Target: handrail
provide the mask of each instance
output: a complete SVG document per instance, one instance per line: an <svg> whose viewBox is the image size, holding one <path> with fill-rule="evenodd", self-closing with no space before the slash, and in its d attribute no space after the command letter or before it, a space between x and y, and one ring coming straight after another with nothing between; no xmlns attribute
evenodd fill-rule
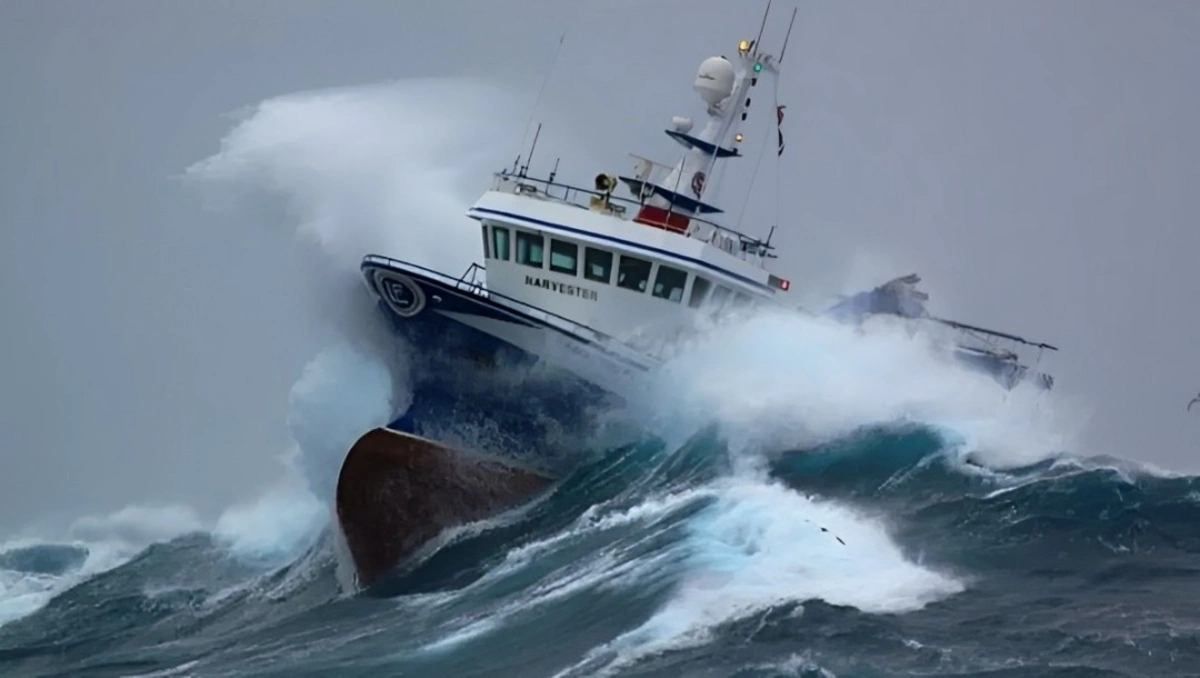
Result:
<svg viewBox="0 0 1200 678"><path fill-rule="evenodd" d="M461 277L456 278L423 266L390 258L385 256L371 254L364 257L363 262L384 264L396 268L403 268L417 269L426 275L443 283L488 299L498 299L508 303L504 305L527 314L545 321L552 319L567 324L569 329L558 327L559 330L590 334L593 340L602 344L618 346L630 355L641 358L643 362L656 359L640 351L623 341L577 321L492 290L489 290L474 280L474 274L478 271L486 271L486 267L474 262ZM473 276L469 282L466 278L469 274Z"/></svg>
<svg viewBox="0 0 1200 678"><path fill-rule="evenodd" d="M511 180L541 184L546 187L544 194L548 197L585 209L588 207L570 197L572 191L600 197L639 207L644 206L644 201L632 199L577 186L510 172L506 170L493 173L494 178L506 181ZM687 215L689 221L702 223L739 241L739 251L745 255L747 245L756 250L756 255L761 258L767 258L766 252L776 249L768 242L695 215ZM548 192L550 187L558 187L565 190L561 198ZM700 239L720 248L720 246L713 242L715 233L706 240Z"/></svg>
<svg viewBox="0 0 1200 678"><path fill-rule="evenodd" d="M474 261L463 274L458 279L459 283L464 283L468 285L467 290L478 294L481 290L485 297L487 291L483 284L478 281L478 273L482 271L486 274L486 268ZM456 282L456 288L461 289L463 288ZM414 264L408 264L411 266L417 266ZM376 255L367 255L370 256L378 256Z"/></svg>
<svg viewBox="0 0 1200 678"><path fill-rule="evenodd" d="M934 320L950 327L964 331L981 333L1014 341L1041 349L1047 349L1055 351L1059 350L1057 347L1043 342L1034 342L1012 334L984 328L952 320L935 317L930 318Z"/></svg>

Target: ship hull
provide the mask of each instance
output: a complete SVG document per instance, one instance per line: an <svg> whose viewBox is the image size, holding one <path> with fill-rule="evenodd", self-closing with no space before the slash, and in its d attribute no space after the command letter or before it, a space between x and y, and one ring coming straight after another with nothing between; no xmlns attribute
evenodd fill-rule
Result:
<svg viewBox="0 0 1200 678"><path fill-rule="evenodd" d="M441 533L527 502L572 468L580 456L572 445L597 424L597 417L623 404L621 393L647 368L599 344L597 340L578 336L481 294L459 281L395 262L379 261L362 265L364 277L398 340L410 347L412 402L385 427L367 432L350 448L341 466L335 500L336 516L360 587L369 587L390 571L399 570ZM578 374L600 374L608 389ZM560 358L547 360L547 352Z"/></svg>
<svg viewBox="0 0 1200 678"><path fill-rule="evenodd" d="M411 559L445 530L483 519L532 499L552 484L551 477L485 455L457 449L420 436L379 427L366 433L352 446L343 463L336 489L336 514L344 542L351 557L359 587L369 588L399 565Z"/></svg>

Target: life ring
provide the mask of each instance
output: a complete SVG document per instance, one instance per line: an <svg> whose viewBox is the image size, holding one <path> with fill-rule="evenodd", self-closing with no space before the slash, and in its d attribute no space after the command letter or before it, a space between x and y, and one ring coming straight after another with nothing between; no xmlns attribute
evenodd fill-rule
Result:
<svg viewBox="0 0 1200 678"><path fill-rule="evenodd" d="M377 283L382 296L389 307L396 315L405 318L413 317L420 313L426 306L426 297L421 287L408 277L392 273L379 272L377 276Z"/></svg>

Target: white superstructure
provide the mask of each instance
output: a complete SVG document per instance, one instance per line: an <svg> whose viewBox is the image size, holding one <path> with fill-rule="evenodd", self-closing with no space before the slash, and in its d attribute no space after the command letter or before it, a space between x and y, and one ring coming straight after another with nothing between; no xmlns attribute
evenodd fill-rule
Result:
<svg viewBox="0 0 1200 678"><path fill-rule="evenodd" d="M769 243L722 226L712 217L722 211L704 199L717 188L709 180L718 161L742 155L737 149L744 136L739 130L747 115L748 93L763 77L779 75L775 58L758 50L754 41L741 40L735 62L719 56L708 58L700 65L693 86L707 107L704 127L693 136L691 119L675 117L666 133L687 149L673 166L666 167L640 158L631 177L599 173L591 190L528 177L524 171L501 172L467 213L482 223L487 291L497 293L497 304L506 298L564 317L612 337L629 338L658 330L669 334L675 326L689 323L697 310L716 310L733 305L771 300L791 285L763 268L771 249Z"/></svg>

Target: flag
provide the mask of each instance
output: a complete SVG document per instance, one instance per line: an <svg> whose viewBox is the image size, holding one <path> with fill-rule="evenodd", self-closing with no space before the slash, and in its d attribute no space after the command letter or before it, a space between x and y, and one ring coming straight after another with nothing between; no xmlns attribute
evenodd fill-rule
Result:
<svg viewBox="0 0 1200 678"><path fill-rule="evenodd" d="M777 105L777 123L778 145L777 155L781 156L784 150L785 145L781 129L781 125L783 120L785 105Z"/></svg>

